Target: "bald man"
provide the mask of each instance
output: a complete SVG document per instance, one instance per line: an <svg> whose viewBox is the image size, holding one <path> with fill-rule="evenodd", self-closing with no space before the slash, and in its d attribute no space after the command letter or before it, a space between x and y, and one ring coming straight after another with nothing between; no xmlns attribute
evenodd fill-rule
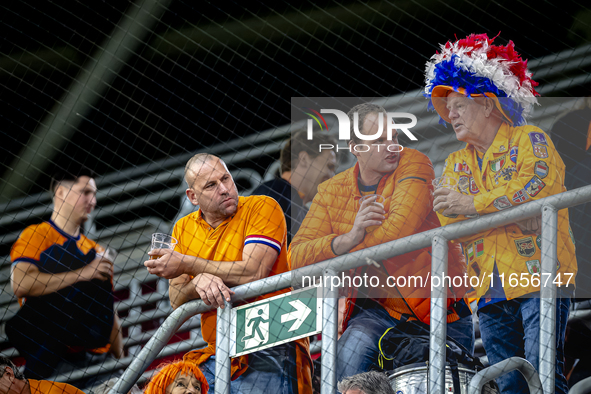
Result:
<svg viewBox="0 0 591 394"><path fill-rule="evenodd" d="M175 250L153 250L148 254L163 256L155 260L149 260L144 263L150 273L170 280L169 297L174 309L186 302L195 299L202 299L206 305L224 308L224 301L230 301L232 293L230 287L244 284L288 271L286 255L286 221L280 205L272 198L265 196L239 197L236 186L224 162L216 156L199 153L189 160L185 168L186 194L193 205L199 206L199 210L181 218L175 225L172 236L179 240ZM250 393L265 392L271 386L281 393L311 393L311 362L306 339L264 350L232 360L232 373L231 392ZM208 347L192 351L185 356L200 365L210 385L210 391L214 392L215 376L215 354L216 332L216 310L202 314L201 330ZM284 293L289 289L260 296L257 300ZM269 338L258 338L261 342Z"/></svg>

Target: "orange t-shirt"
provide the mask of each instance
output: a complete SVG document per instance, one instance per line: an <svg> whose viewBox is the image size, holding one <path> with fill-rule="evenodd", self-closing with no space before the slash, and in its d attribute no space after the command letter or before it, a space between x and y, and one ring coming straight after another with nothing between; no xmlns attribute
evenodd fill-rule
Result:
<svg viewBox="0 0 591 394"><path fill-rule="evenodd" d="M266 245L279 252L268 276L280 274L288 271L286 252L286 224L283 212L279 204L272 198L264 196L239 197L237 212L213 229L203 218L200 210L183 217L176 223L172 235L179 241L175 250L183 254L195 256L208 260L217 261L240 261L244 259L243 250L245 245L251 243L258 243ZM213 310L202 314L201 319L201 327L203 339L208 343L208 347L193 351L187 356L199 364L203 363L211 356L215 354L216 334L216 321L217 311ZM309 364L310 375L312 362L306 363L309 359L308 340L297 341L298 366ZM238 378L247 368L247 355L232 360L232 379ZM287 292L289 288L258 297L256 300L264 299ZM309 368L297 368L299 373ZM298 375L298 381L302 381Z"/></svg>
<svg viewBox="0 0 591 394"><path fill-rule="evenodd" d="M56 382L44 380L37 380L29 379L28 381L29 383L31 394L85 394L84 392L73 386L66 383Z"/></svg>

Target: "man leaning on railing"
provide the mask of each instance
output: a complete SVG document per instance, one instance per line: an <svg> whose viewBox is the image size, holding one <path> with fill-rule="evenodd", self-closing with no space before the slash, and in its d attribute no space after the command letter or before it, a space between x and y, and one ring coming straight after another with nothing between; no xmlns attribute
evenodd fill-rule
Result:
<svg viewBox="0 0 591 394"><path fill-rule="evenodd" d="M286 248L286 222L280 206L275 200L266 196L239 197L236 186L224 162L216 156L205 154L197 154L188 161L185 170L185 180L188 186L186 193L191 203L200 207L198 211L181 218L175 225L173 235L178 241L175 250L155 249L149 254L163 256L144 263L150 273L170 279L170 300L174 309L188 301L201 298L205 304L224 308L224 301L230 301L232 292L229 287L240 285L282 273L287 271ZM290 394L295 393L304 394L311 393L311 363L308 338L300 340L232 359L231 370L232 377L231 392L251 393L272 392ZM210 385L210 392L215 392L216 309L202 314L201 319L202 336L209 346L188 353L185 358L199 364ZM261 296L257 300L288 292L286 289Z"/></svg>
<svg viewBox="0 0 591 394"><path fill-rule="evenodd" d="M427 63L426 94L431 96L431 104L443 120L451 124L458 140L468 143L465 148L448 156L442 175L458 180L459 191L443 188L435 191L434 209L444 225L495 212L566 191L564 184L565 167L552 142L542 130L533 126L520 126L535 100L535 83L512 42L505 46L494 46L484 33L448 43ZM539 276L541 268L541 242L539 217L462 238L471 281L477 277L479 285L476 289L481 336L489 361L493 364L513 356L526 357L537 369L539 358L540 283L549 278ZM574 243L570 232L567 208L558 212L558 247L557 276L548 280L559 285L556 315L556 393L566 393L568 388L563 372L563 350L565 330L577 266ZM496 379L503 393L528 393L526 381L515 371Z"/></svg>

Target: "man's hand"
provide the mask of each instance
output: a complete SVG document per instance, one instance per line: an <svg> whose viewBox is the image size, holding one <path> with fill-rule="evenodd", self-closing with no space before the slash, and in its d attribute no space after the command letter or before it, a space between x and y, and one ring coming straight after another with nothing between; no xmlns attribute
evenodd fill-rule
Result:
<svg viewBox="0 0 591 394"><path fill-rule="evenodd" d="M94 279L98 279L102 281L108 280L112 278L114 273L113 263L108 260L101 257L97 257L90 263L84 267L79 270L79 281L89 281Z"/></svg>
<svg viewBox="0 0 591 394"><path fill-rule="evenodd" d="M231 295L235 293L223 283L223 282L219 277L205 273L195 276L191 281L200 297L206 305L224 308L224 299L229 302L231 299Z"/></svg>
<svg viewBox="0 0 591 394"><path fill-rule="evenodd" d="M541 216L531 218L522 220L515 223L521 230L525 234L532 234L541 235L541 223L542 219Z"/></svg>
<svg viewBox="0 0 591 394"><path fill-rule="evenodd" d="M474 200L473 196L466 195L446 188L439 188L434 191L434 211L439 212L443 211L443 215L461 214L465 215L476 214L478 213L474 206Z"/></svg>
<svg viewBox="0 0 591 394"><path fill-rule="evenodd" d="M183 262L183 255L170 249L155 249L147 253L151 256L162 256L157 259L145 261L144 264L147 268L149 273L168 279L173 279L183 274L185 268Z"/></svg>
<svg viewBox="0 0 591 394"><path fill-rule="evenodd" d="M343 254L350 250L362 242L365 236L366 228L372 226L380 226L386 218L385 215L385 211L383 207L374 203L376 198L369 198L362 202L359 210L357 214L351 231L336 238L333 245L334 251L339 255Z"/></svg>

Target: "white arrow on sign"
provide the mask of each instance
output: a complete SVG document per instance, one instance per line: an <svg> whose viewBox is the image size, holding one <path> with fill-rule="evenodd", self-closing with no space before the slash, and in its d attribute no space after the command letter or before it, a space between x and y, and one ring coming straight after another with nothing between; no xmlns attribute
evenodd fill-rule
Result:
<svg viewBox="0 0 591 394"><path fill-rule="evenodd" d="M281 323L288 322L295 319L294 323L288 331L289 332L294 331L298 329L306 319L312 310L299 300L295 300L288 303L297 310L292 312L281 315Z"/></svg>

